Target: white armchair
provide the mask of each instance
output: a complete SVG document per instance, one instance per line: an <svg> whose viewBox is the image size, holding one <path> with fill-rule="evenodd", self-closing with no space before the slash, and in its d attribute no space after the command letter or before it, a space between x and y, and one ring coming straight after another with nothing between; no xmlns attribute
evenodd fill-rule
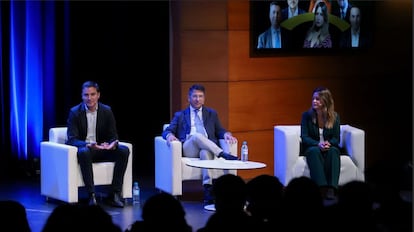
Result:
<svg viewBox="0 0 414 232"><path fill-rule="evenodd" d="M168 146L166 140L160 136L156 136L154 140L155 148L155 188L162 191L167 192L175 196L180 196L183 194L182 187L182 182L188 180L202 180L202 172L200 168L191 167L186 165L187 161L193 159L197 160L200 158L193 158L183 157L182 152L182 143L178 141L174 141ZM237 144L229 144L224 141L224 139L220 139L220 146L224 151L237 156ZM219 170L215 170L217 176L221 175L225 173L237 174L237 170ZM164 123L163 130L169 125Z"/></svg>
<svg viewBox="0 0 414 232"><path fill-rule="evenodd" d="M41 195L45 196L47 200L51 198L70 203L78 202L78 187L84 186L81 171L77 159L77 147L64 144L67 139L67 127L58 127L49 129L49 141L45 141L41 142L41 150L40 159L41 165L40 169L41 177ZM94 179L95 185L110 185L112 181L114 162L99 162L97 163L93 163ZM119 143L129 147L130 153L127 168L124 177L122 192L122 198L132 198L132 143L121 142Z"/></svg>
<svg viewBox="0 0 414 232"><path fill-rule="evenodd" d="M274 127L274 175L286 186L293 177L306 176L310 177L309 169L304 156L299 156L300 152L300 144L301 140L300 135L300 125L279 125ZM339 183L340 186L353 180L365 181L364 171L365 165L365 132L361 129L356 128L349 125L341 125L340 143L339 146L345 150L346 155L341 155L341 165Z"/></svg>

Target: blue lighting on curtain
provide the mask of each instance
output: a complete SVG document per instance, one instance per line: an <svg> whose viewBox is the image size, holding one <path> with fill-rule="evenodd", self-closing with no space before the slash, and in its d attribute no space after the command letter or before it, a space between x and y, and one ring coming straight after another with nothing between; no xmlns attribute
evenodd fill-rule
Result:
<svg viewBox="0 0 414 232"><path fill-rule="evenodd" d="M55 17L53 1L12 1L10 5L10 107L10 123L11 151L20 159L38 158L40 155L40 144L43 134L43 119L44 97L48 98L52 94L48 90L53 86L55 73L54 36L54 19Z"/></svg>
<svg viewBox="0 0 414 232"><path fill-rule="evenodd" d="M0 117L1 121L1 138L3 138L0 144L1 146L5 146L6 131L6 125L4 115L3 115ZM4 91L0 91L0 98L1 108L1 112L6 112L5 109L5 95ZM4 36L0 36L0 65L3 65L3 41L2 37ZM0 71L0 90L3 90L4 86L4 76L3 69L1 66ZM0 34L3 35L3 29L2 25L3 25L2 17L0 17ZM0 4L0 11L2 7L1 1Z"/></svg>

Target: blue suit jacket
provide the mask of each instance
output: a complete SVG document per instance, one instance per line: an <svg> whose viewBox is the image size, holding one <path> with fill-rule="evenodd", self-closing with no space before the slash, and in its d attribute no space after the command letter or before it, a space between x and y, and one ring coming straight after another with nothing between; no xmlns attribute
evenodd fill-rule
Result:
<svg viewBox="0 0 414 232"><path fill-rule="evenodd" d="M272 33L271 28L268 28L267 30L262 33L258 36L258 40L257 49L265 49L272 48ZM280 27L280 34L281 42L280 40L281 48L287 48L291 46L290 44L288 31L284 28L282 27Z"/></svg>
<svg viewBox="0 0 414 232"><path fill-rule="evenodd" d="M87 122L86 111L84 103L81 103L73 107L72 107L69 113L67 124L68 129L67 130L68 141L65 143L78 147L83 147L87 144L85 141L87 134ZM112 111L110 106L100 103L98 103L96 133L96 139L98 144L105 142L111 143L115 140L118 140L118 136L117 132L115 119Z"/></svg>
<svg viewBox="0 0 414 232"><path fill-rule="evenodd" d="M181 142L185 142L187 134L190 134L191 129L190 108L189 106L181 111L176 112L169 126L163 131L162 136L165 140L168 134L173 133ZM218 144L218 140L224 138L224 134L228 131L223 128L218 117L217 113L214 109L203 106L202 108L203 122L209 139Z"/></svg>

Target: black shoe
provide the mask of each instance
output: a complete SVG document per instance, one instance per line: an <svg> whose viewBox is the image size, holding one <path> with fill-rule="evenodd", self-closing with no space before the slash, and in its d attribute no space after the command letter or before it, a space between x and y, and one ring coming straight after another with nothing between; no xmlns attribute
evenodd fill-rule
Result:
<svg viewBox="0 0 414 232"><path fill-rule="evenodd" d="M237 156L234 156L230 154L223 152L222 152L218 155L219 159L221 157L227 160L238 160Z"/></svg>
<svg viewBox="0 0 414 232"><path fill-rule="evenodd" d="M214 205L214 200L204 200L203 202L203 206L212 205Z"/></svg>
<svg viewBox="0 0 414 232"><path fill-rule="evenodd" d="M96 196L95 198L95 193L91 193L89 197L88 204L90 206L97 205Z"/></svg>
<svg viewBox="0 0 414 232"><path fill-rule="evenodd" d="M212 185L208 184L204 184L203 186L204 188L204 200L203 202L204 206L207 205L214 204L214 198L212 192Z"/></svg>
<svg viewBox="0 0 414 232"><path fill-rule="evenodd" d="M120 194L118 193L114 193L109 199L108 203L110 203L108 204L114 207L121 208L125 207L124 206L124 204L121 200Z"/></svg>

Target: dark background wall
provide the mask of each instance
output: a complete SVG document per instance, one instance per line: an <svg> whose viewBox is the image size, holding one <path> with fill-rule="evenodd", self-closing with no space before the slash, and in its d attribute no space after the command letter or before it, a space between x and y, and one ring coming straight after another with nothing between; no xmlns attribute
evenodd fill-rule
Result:
<svg viewBox="0 0 414 232"><path fill-rule="evenodd" d="M81 84L87 80L97 81L101 89L101 102L111 105L115 114L120 139L131 142L134 147L133 169L135 178L142 175L153 175L153 143L154 136L161 133L161 122L169 121L169 20L168 1L121 1L117 2L105 1L88 2L80 1L69 1L68 13L69 17L65 19L63 11L60 20L61 26L68 25L67 35L62 28L58 40L61 46L57 49L60 54L58 58L61 65L58 71L56 89L50 91L56 91L56 108L57 113L55 126L66 125L67 114L71 106L81 102ZM45 140L48 128L45 128Z"/></svg>

